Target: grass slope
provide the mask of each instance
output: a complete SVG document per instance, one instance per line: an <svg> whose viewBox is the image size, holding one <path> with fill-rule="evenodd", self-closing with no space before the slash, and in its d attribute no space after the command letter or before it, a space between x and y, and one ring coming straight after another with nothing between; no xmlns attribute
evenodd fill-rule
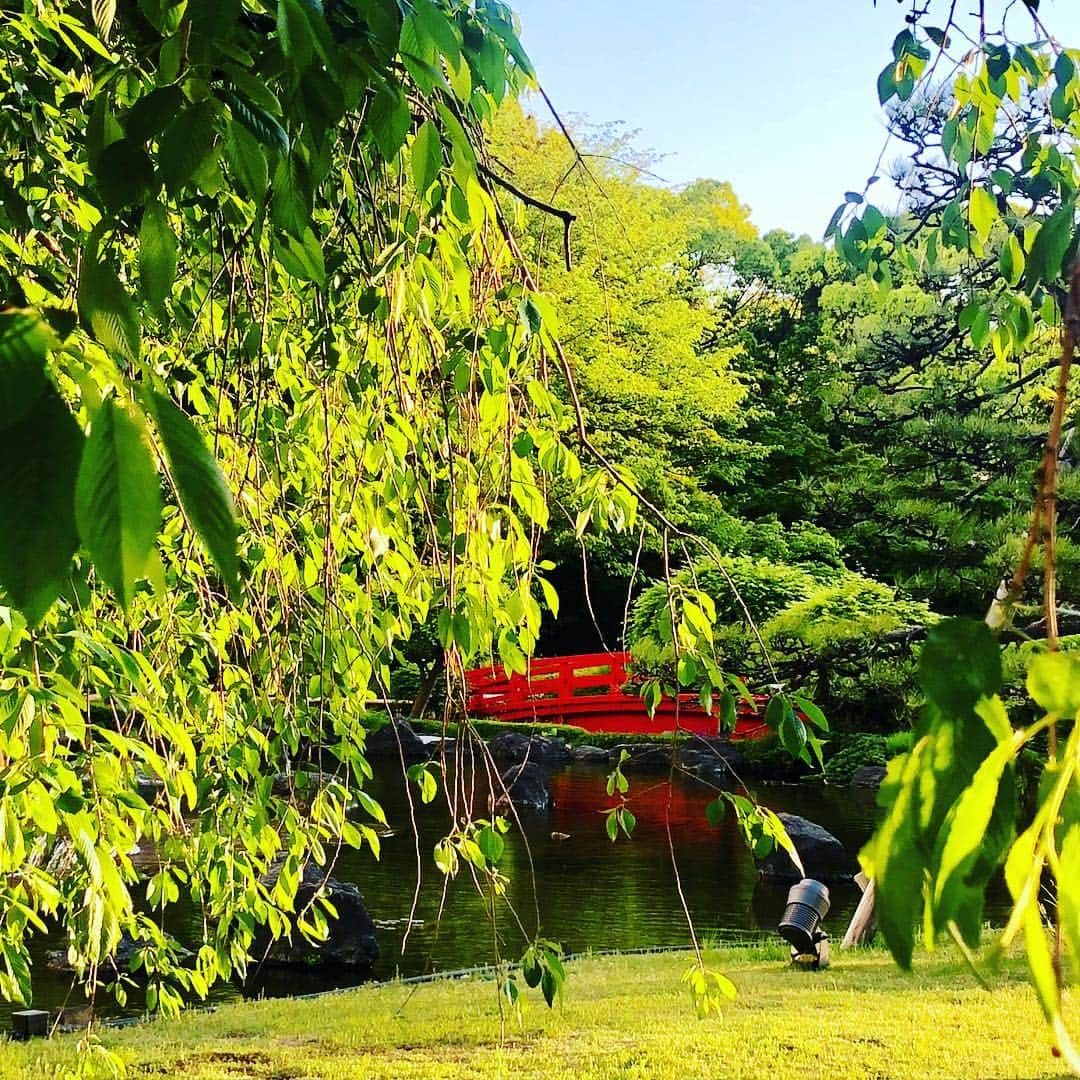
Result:
<svg viewBox="0 0 1080 1080"><path fill-rule="evenodd" d="M545 1078L632 1077L1038 1077L1059 1075L1048 1049L1042 1022L1019 961L1009 961L991 993L981 989L954 955L920 956L914 976L903 975L881 951L841 955L830 970L818 973L789 970L778 951L725 949L708 957L736 981L740 995L720 1019L696 1020L680 978L689 958L683 954L583 958L570 963L566 1002L550 1011L530 997L522 1028L510 1021L502 1038L494 983L479 978L410 986L383 984L307 1001L279 1000L237 1005L105 1032L105 1042L127 1060L130 1075L200 1078L338 1078L541 1077ZM75 1036L45 1042L0 1045L0 1077L55 1076L75 1060ZM1074 999L1068 1007L1075 1029L1080 1007Z"/></svg>

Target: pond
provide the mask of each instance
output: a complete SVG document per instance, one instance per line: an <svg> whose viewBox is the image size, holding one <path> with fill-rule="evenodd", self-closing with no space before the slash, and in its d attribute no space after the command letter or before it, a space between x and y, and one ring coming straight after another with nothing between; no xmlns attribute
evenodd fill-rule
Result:
<svg viewBox="0 0 1080 1080"><path fill-rule="evenodd" d="M666 823L668 819L685 897L699 935L721 938L732 931L773 931L783 908L788 886L762 882L730 814L717 829L705 824L705 805L716 794L698 780L677 773L669 792L667 773L632 772L630 798L638 823L631 840L608 841L601 810L613 802L605 794L606 767L576 764L551 771L554 806L546 814L523 816L524 835L508 834L502 865L511 880L506 895L530 935L536 928L538 911L542 933L568 951L630 949L687 944L687 924L677 896ZM493 932L483 904L465 870L447 884L432 862L432 846L446 831L447 811L440 798L427 807L415 802L422 872L413 927L401 951L417 879L417 854L403 778L389 763L383 763L370 789L384 807L393 835L384 838L379 863L367 852L343 852L333 872L337 879L358 883L372 917L380 924L380 956L371 975L378 980L489 964L494 958ZM774 810L800 814L829 829L853 854L870 836L879 812L869 791L807 784L759 786L757 797ZM242 993L280 995L314 992L357 982L357 974L267 969ZM44 948L60 944L55 941L35 947L34 1007L54 1009L70 994L71 979L45 970L40 962ZM835 941L841 937L860 897L856 885L834 887L826 927ZM497 920L503 956L517 958L526 944L513 918L504 910ZM997 890L988 898L987 919L1000 924L1008 913L1005 897ZM175 932L184 937L184 919L193 937L199 924L196 911L178 908ZM214 989L213 1001L241 996L240 988L228 984ZM141 994L132 992L127 1012L141 1012ZM123 1012L110 1004L101 1013Z"/></svg>

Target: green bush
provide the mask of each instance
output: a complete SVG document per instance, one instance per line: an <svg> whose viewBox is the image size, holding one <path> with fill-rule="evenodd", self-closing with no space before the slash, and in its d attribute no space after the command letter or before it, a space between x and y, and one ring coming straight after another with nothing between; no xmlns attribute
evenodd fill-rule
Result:
<svg viewBox="0 0 1080 1080"><path fill-rule="evenodd" d="M867 765L885 766L889 757L886 739L883 735L868 733L853 733L845 736L835 735L826 746L825 778L832 785L847 785L858 770Z"/></svg>

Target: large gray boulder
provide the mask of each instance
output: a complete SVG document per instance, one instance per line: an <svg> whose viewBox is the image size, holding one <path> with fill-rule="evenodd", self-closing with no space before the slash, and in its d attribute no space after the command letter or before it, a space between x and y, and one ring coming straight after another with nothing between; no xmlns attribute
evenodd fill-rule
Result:
<svg viewBox="0 0 1080 1080"><path fill-rule="evenodd" d="M563 764L570 760L570 754L563 739L555 737L536 735L529 736L515 732L504 732L489 740L488 750L495 761L518 764L526 761L550 766Z"/></svg>
<svg viewBox="0 0 1080 1080"><path fill-rule="evenodd" d="M402 753L405 760L412 762L426 760L430 755L430 749L406 720L392 721L365 737L365 755L371 758L398 758Z"/></svg>
<svg viewBox="0 0 1080 1080"><path fill-rule="evenodd" d="M305 867L295 900L295 911L301 911L311 903L317 890L321 890L337 911L336 920L327 916L329 931L327 941L311 943L294 927L291 938L281 938L271 943L267 936L258 937L252 953L256 960L275 965L312 967L317 966L368 969L379 955L376 927L367 910L362 896L356 885L339 881L327 875L322 869L309 862ZM275 884L281 863L276 863L264 877L266 885Z"/></svg>
<svg viewBox="0 0 1080 1080"><path fill-rule="evenodd" d="M779 813L778 815L804 864L805 876L827 883L851 880L857 869L855 861L836 837L817 824L797 815ZM778 845L769 855L757 860L759 872L763 878L779 881L797 882L803 877L786 851Z"/></svg>
<svg viewBox="0 0 1080 1080"><path fill-rule="evenodd" d="M570 750L571 761L586 763L607 764L610 759L610 751L605 748L589 745L580 745Z"/></svg>
<svg viewBox="0 0 1080 1080"><path fill-rule="evenodd" d="M612 755L612 761L618 761L624 750L628 755L628 759L623 765L624 769L660 770L670 768L672 761L672 753L670 744L663 742L648 742L646 743L622 744L613 748Z"/></svg>
<svg viewBox="0 0 1080 1080"><path fill-rule="evenodd" d="M884 766L870 764L861 767L855 771L850 780L850 786L855 787L876 790L884 780L887 771Z"/></svg>
<svg viewBox="0 0 1080 1080"><path fill-rule="evenodd" d="M553 803L545 772L536 764L531 761L509 767L501 774L496 804L505 806L508 798L517 810L541 812L548 810Z"/></svg>

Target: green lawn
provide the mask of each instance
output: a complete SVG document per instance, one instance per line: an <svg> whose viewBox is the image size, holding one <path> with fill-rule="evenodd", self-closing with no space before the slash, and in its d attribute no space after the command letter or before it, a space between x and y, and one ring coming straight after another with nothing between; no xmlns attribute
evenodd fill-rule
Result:
<svg viewBox="0 0 1080 1080"><path fill-rule="evenodd" d="M731 949L709 954L709 960L736 981L740 995L720 1019L696 1020L679 978L688 961L685 954L591 958L571 962L565 1002L551 1011L531 997L522 1028L512 1021L501 1036L494 983L479 978L414 986L380 985L308 1001L279 1000L239 1005L104 1032L105 1042L125 1058L131 1076L296 1078L439 1077L724 1077L1039 1077L1059 1075L1019 962L1010 962L990 993L980 988L954 955L919 958L915 975L902 975L880 951L840 955L830 970L818 973L790 971L776 952ZM75 1060L74 1036L0 1047L0 1077L56 1075ZM1080 1007L1074 997L1068 1006L1074 1030L1080 1026Z"/></svg>

